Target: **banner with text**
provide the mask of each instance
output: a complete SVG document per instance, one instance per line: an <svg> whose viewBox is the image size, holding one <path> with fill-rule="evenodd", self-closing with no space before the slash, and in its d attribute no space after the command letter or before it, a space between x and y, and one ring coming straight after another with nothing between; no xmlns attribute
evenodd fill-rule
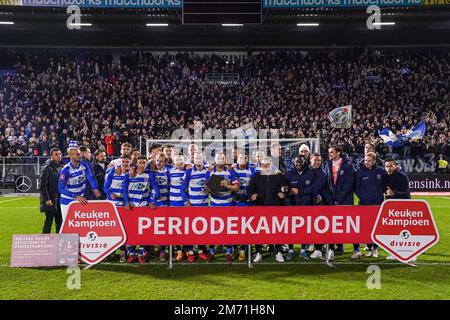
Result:
<svg viewBox="0 0 450 320"><path fill-rule="evenodd" d="M450 174L408 174L410 191L413 192L450 192Z"/></svg>
<svg viewBox="0 0 450 320"><path fill-rule="evenodd" d="M183 4L183 0L0 0L0 6L19 6L42 7L67 7L71 5L88 8L162 8L171 9L182 8ZM340 7L344 8L353 7L367 7L371 5L376 5L380 7L400 7L423 6L450 5L450 0L263 0L262 4L263 8L303 8Z"/></svg>
<svg viewBox="0 0 450 320"><path fill-rule="evenodd" d="M162 207L152 210L148 208L134 208L130 210L121 207L117 208L127 234L127 245L156 245L245 244L290 243L308 243L312 244L331 243L367 243L371 241L371 234L380 206L314 206L308 207L294 206L270 207Z"/></svg>

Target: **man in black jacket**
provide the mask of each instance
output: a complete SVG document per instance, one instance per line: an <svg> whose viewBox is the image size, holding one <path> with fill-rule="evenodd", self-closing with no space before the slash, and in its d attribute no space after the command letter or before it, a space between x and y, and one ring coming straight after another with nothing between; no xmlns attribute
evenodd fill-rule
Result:
<svg viewBox="0 0 450 320"><path fill-rule="evenodd" d="M261 172L259 172L252 177L249 183L248 194L249 194L252 205L263 206L278 206L284 204L285 194L289 189L288 184L283 175L279 171L272 167L272 163L270 158L261 161ZM281 253L282 247L281 245L275 245L276 259L277 262L285 262L284 258ZM255 263L262 261L262 245L255 245L256 252L256 256L254 260Z"/></svg>
<svg viewBox="0 0 450 320"><path fill-rule="evenodd" d="M97 182L99 186L104 186L107 166L106 161L106 154L105 150L101 149L99 149L95 151L94 155L94 159L92 173ZM106 199L106 195L103 189L103 187L99 188L101 192L101 197L97 199L99 200L104 200Z"/></svg>
<svg viewBox="0 0 450 320"><path fill-rule="evenodd" d="M386 192L386 199L411 199L409 184L409 179L407 175L399 171L397 163L392 159L385 159L385 167L386 175L384 176Z"/></svg>
<svg viewBox="0 0 450 320"><path fill-rule="evenodd" d="M47 160L41 171L41 174L39 179L40 191L40 211L45 213L46 217L42 233L50 233L52 228L53 220L55 220L56 230L58 234L62 223L62 216L60 208L60 195L58 191L58 184L59 174L64 164L61 161L62 154L59 148L52 148L50 152L51 159Z"/></svg>

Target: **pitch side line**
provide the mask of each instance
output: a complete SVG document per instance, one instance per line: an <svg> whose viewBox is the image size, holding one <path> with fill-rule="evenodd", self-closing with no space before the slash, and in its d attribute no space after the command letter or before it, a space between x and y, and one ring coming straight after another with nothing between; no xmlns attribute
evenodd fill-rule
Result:
<svg viewBox="0 0 450 320"><path fill-rule="evenodd" d="M168 264L151 262L143 265L136 264L120 263L110 263L106 262L95 265L92 265L92 267L99 266L123 266L128 267L139 268L147 266L157 266L168 267ZM184 262L182 263L173 263L173 266L209 266L220 265L237 266L241 266L248 267L247 263L231 263L225 262L203 263L188 263ZM252 263L252 266L279 265L321 265L326 266L325 262L286 262L282 263L272 262L262 263ZM400 265L407 265L400 262L332 262L333 265ZM450 262L426 262L420 263L414 262L415 265L420 266L449 266ZM12 267L9 265L1 265L1 267ZM81 268L87 265L78 265Z"/></svg>
<svg viewBox="0 0 450 320"><path fill-rule="evenodd" d="M23 198L12 198L14 199L0 200L0 204L10 202L16 201L23 200Z"/></svg>

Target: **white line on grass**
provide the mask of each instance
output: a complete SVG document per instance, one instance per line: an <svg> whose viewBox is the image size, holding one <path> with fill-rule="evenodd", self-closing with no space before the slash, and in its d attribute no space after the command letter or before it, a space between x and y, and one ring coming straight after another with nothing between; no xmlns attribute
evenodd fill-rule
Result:
<svg viewBox="0 0 450 320"><path fill-rule="evenodd" d="M37 206L22 207L18 207L14 206L14 207L9 206L11 207L0 206L0 209L39 209L39 207ZM0 204L2 203L1 201ZM5 200L4 202L6 202Z"/></svg>
<svg viewBox="0 0 450 320"><path fill-rule="evenodd" d="M13 198L15 199L1 200L0 199L0 204L4 203L9 202L21 200L24 198Z"/></svg>
<svg viewBox="0 0 450 320"><path fill-rule="evenodd" d="M326 265L325 262L286 262L282 263L274 262L263 262L261 263L252 263L252 266L277 265ZM201 266L222 265L239 266L243 266L247 267L247 263L234 263L230 264L227 262L199 263L186 263L174 263L173 266ZM369 261L365 262L332 262L332 264L337 265L405 265L404 263L398 262L372 262ZM117 266L132 267L139 268L143 266L139 264L119 263L114 263L107 262L94 265L91 267L100 266ZM420 263L414 262L418 266L446 266L450 265L450 262L426 262ZM168 264L155 262L150 262L143 265L144 266L159 266L168 267ZM1 267L10 267L10 265L1 265Z"/></svg>

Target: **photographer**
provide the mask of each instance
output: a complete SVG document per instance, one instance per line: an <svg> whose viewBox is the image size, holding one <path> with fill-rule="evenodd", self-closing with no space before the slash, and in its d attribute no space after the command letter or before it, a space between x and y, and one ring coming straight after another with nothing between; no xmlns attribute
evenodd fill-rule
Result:
<svg viewBox="0 0 450 320"><path fill-rule="evenodd" d="M61 159L62 154L59 148L52 148L50 152L51 159L47 160L43 167L39 178L40 192L40 211L45 213L46 217L42 233L50 233L52 228L53 220L55 220L56 230L58 234L62 224L62 217L60 207L60 195L58 191L58 185L59 173L63 166Z"/></svg>

